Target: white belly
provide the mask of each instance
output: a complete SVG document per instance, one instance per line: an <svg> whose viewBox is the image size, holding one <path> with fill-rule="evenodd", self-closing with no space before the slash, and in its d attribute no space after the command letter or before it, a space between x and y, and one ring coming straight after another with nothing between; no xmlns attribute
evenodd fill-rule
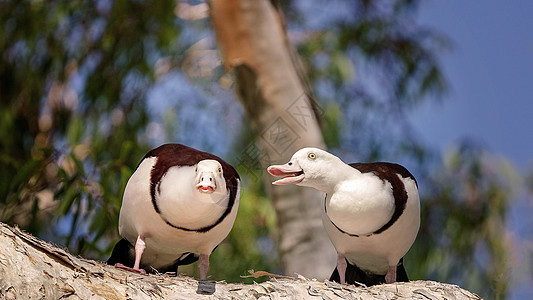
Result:
<svg viewBox="0 0 533 300"><path fill-rule="evenodd" d="M403 256L407 253L414 241L417 235L420 223L420 208L419 197L415 182L409 179L404 181L408 197L405 209L403 213L393 225L383 232L369 236L364 236L354 237L340 231L332 223L329 217L323 212L323 222L329 237L336 249L338 253L344 254L347 260L351 263L366 271L376 274L386 274L389 266L396 265ZM352 228L352 233L358 233L357 228ZM349 232L349 228L341 228L345 231ZM354 215L354 220L358 217ZM384 225L387 221L380 225Z"/></svg>

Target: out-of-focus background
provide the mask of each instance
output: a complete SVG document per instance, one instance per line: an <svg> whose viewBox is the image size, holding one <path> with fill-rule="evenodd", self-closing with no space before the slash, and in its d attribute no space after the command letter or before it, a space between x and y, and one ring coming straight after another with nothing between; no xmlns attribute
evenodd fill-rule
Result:
<svg viewBox="0 0 533 300"><path fill-rule="evenodd" d="M508 3L493 0L484 2L399 0L393 1L336 0L328 1L293 0L280 2L290 42L296 47L317 104L324 141L329 150L347 162L384 160L404 164L418 179L422 200L422 223L418 239L404 260L411 279L427 279L456 283L486 298L524 299L533 297L533 147L531 115L533 90L533 3L525 0ZM257 135L249 125L250 120L235 94L235 78L224 69L206 2L202 1L0 1L0 221L18 225L39 237L66 246L71 252L95 259L106 259L118 237L117 225L123 188L139 161L148 150L163 143L178 142L219 155L236 167L244 180L239 212L233 231L211 256L210 274L217 280L252 282L240 277L252 269L283 273L278 246L278 219L267 192L258 156L248 155ZM194 264L182 270L197 277Z"/></svg>

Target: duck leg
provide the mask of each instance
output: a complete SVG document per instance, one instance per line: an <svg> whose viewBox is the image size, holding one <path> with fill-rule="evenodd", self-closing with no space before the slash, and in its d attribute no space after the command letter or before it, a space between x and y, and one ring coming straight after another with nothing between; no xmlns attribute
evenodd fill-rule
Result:
<svg viewBox="0 0 533 300"><path fill-rule="evenodd" d="M385 275L385 279L386 283L392 283L396 282L397 265L392 265L394 266L389 266L387 274Z"/></svg>
<svg viewBox="0 0 533 300"><path fill-rule="evenodd" d="M347 264L344 254L338 253L337 262L337 270L339 274L340 281L341 285L345 283L345 279Z"/></svg>
<svg viewBox="0 0 533 300"><path fill-rule="evenodd" d="M135 247L135 261L134 265L133 270L143 274L147 273L144 271L146 270L140 269L140 263L142 255L146 247L145 240L143 239L145 239L143 235L139 235L136 242Z"/></svg>
<svg viewBox="0 0 533 300"><path fill-rule="evenodd" d="M209 267L209 255L207 254L200 254L199 256L198 265L200 276L200 280L206 280L207 278L207 274Z"/></svg>

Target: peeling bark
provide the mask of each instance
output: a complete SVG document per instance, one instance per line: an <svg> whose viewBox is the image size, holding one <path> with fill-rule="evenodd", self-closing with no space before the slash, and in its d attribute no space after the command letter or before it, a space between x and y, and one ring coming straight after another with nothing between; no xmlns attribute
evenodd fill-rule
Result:
<svg viewBox="0 0 533 300"><path fill-rule="evenodd" d="M166 275L142 275L115 268L98 261L89 260L74 256L67 251L56 246L38 239L16 228L0 223L0 299L156 299L315 299L470 299L481 299L479 296L454 285L428 281L420 281L373 286L368 288L307 279L301 276L295 279L283 275L260 284L246 284L209 281L200 281L184 276L173 277ZM256 275L271 275L264 272L257 272Z"/></svg>
<svg viewBox="0 0 533 300"><path fill-rule="evenodd" d="M210 2L211 16L219 45L226 67L234 71L236 79L236 92L246 111L249 120L256 134L256 145L260 153L258 159L261 163L263 170L272 163L286 163L294 153L301 148L311 146L325 149L318 120L320 109L310 98L311 92L304 77L299 59L285 32L283 15L269 0L214 0ZM298 273L308 277L323 279L328 278L335 266L336 253L322 225L320 204L322 193L312 189L298 187L294 185L271 187L272 177L264 172L265 184L277 214L279 233L279 249L282 265L286 274Z"/></svg>

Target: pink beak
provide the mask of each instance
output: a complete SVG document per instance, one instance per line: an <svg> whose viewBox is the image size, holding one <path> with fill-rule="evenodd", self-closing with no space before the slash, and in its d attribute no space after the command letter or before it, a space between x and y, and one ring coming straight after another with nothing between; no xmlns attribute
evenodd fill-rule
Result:
<svg viewBox="0 0 533 300"><path fill-rule="evenodd" d="M212 186L205 186L198 184L196 187L198 191L202 192L203 193L210 193L214 192L214 187Z"/></svg>
<svg viewBox="0 0 533 300"><path fill-rule="evenodd" d="M271 175L276 176L287 176L277 180L271 184L278 185L296 184L302 182L305 177L304 173L297 163L290 162L283 165L273 165L268 167L267 170Z"/></svg>

